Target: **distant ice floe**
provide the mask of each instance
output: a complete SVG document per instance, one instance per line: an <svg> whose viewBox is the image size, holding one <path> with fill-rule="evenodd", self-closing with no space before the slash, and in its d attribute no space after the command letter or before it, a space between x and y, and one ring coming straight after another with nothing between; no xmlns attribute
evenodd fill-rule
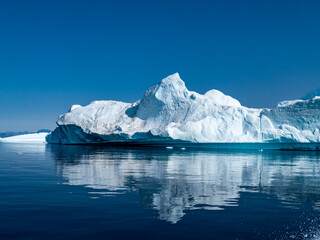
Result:
<svg viewBox="0 0 320 240"><path fill-rule="evenodd" d="M5 138L1 138L0 141L0 142L11 143L46 143L46 138L48 134L49 133L43 132L45 133L40 133L26 134L9 137Z"/></svg>

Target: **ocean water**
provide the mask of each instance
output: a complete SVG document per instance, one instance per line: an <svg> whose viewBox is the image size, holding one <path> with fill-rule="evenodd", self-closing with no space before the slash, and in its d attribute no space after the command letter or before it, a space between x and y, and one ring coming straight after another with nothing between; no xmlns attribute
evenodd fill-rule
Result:
<svg viewBox="0 0 320 240"><path fill-rule="evenodd" d="M320 153L310 151L234 151L230 150L214 151L197 150L105 147L101 146L63 146L57 145L0 143L0 239L320 239Z"/></svg>

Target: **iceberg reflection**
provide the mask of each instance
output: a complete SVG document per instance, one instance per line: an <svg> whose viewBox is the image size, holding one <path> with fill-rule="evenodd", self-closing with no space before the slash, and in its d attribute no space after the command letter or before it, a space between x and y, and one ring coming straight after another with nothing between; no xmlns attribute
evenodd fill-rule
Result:
<svg viewBox="0 0 320 240"><path fill-rule="evenodd" d="M294 152L246 152L174 151L166 150L109 148L86 146L47 145L47 147L56 161L57 173L65 178L68 184L84 186L93 189L91 193L112 194L124 193L128 191L139 191L143 204L157 210L159 219L174 223L178 222L183 216L187 210L201 209L212 210L221 210L229 206L238 206L238 201L241 197L241 193L248 192L260 192L275 195L283 202L293 204L300 201L310 201L316 210L320 205L320 198L318 194L320 190L319 177L319 154L310 152L301 154Z"/></svg>

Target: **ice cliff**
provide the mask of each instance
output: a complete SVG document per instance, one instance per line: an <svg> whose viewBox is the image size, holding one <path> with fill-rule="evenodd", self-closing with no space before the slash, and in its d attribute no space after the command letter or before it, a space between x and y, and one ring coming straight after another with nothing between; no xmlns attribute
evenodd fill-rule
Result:
<svg viewBox="0 0 320 240"><path fill-rule="evenodd" d="M167 77L155 86L148 89L140 101L133 103L127 103L116 101L95 101L86 106L75 105L71 107L69 112L60 116L57 122L58 127L45 139L50 143L75 144L110 142L173 141L184 141L196 143L251 142L283 142L287 143L296 142L320 142L320 97L314 96L310 99L305 100L283 101L275 109L257 109L244 107L235 99L217 90L211 90L202 95L188 90L177 73Z"/></svg>

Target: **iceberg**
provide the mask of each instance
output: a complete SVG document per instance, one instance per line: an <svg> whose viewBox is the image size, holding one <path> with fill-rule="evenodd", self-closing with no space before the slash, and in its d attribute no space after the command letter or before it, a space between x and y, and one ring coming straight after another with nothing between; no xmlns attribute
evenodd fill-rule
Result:
<svg viewBox="0 0 320 240"><path fill-rule="evenodd" d="M86 106L73 105L67 113L60 116L57 122L57 128L46 137L47 143L70 144L81 144L142 143L179 143L183 144L234 143L320 143L320 97L316 96L309 99L280 102L274 109L259 109L242 106L239 101L217 90L211 90L203 95L187 89L184 82L177 72L162 80L159 84L147 90L141 100L131 103L116 101L95 101Z"/></svg>
<svg viewBox="0 0 320 240"><path fill-rule="evenodd" d="M46 136L49 134L46 132L38 132L40 133L25 134L8 137L4 138L0 138L0 142L9 143L46 143Z"/></svg>

